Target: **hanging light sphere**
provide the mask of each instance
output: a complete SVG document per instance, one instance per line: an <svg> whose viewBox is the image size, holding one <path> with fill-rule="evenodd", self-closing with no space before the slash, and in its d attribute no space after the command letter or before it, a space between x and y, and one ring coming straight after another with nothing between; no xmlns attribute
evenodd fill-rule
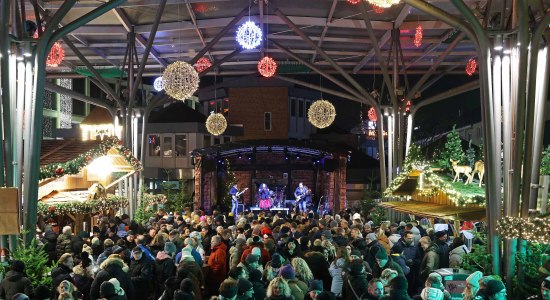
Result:
<svg viewBox="0 0 550 300"><path fill-rule="evenodd" d="M202 58L198 59L194 66L197 72L200 73L207 69L211 67L212 65L211 61L208 58L204 57L200 57Z"/></svg>
<svg viewBox="0 0 550 300"><path fill-rule="evenodd" d="M212 112L206 121L206 127L209 133L213 135L218 136L225 132L225 131L227 127L227 122L223 114L219 113L214 113Z"/></svg>
<svg viewBox="0 0 550 300"><path fill-rule="evenodd" d="M51 48L46 60L46 65L52 67L56 67L63 61L65 54L61 44L59 42L55 42Z"/></svg>
<svg viewBox="0 0 550 300"><path fill-rule="evenodd" d="M368 111L368 117L370 121L375 122L377 121L377 117L376 110L375 111L374 107L371 107Z"/></svg>
<svg viewBox="0 0 550 300"><path fill-rule="evenodd" d="M259 46L261 42L262 38L262 31L255 23L251 21L247 21L238 28L236 36L237 42L245 49L253 49Z"/></svg>
<svg viewBox="0 0 550 300"><path fill-rule="evenodd" d="M399 0L367 0L370 4L375 5L382 8L386 8L390 7L395 4L397 4L401 1Z"/></svg>
<svg viewBox="0 0 550 300"><path fill-rule="evenodd" d="M347 0L348 3L355 5L359 3L360 3L361 0Z"/></svg>
<svg viewBox="0 0 550 300"><path fill-rule="evenodd" d="M423 37L423 29L421 25L419 23L418 26L417 25L416 30L414 40L414 44L417 48L421 46Z"/></svg>
<svg viewBox="0 0 550 300"><path fill-rule="evenodd" d="M373 10L376 14L380 14L384 12L384 8L382 7L380 7L376 5L372 5Z"/></svg>
<svg viewBox="0 0 550 300"><path fill-rule="evenodd" d="M271 57L265 56L265 57L261 59L258 63L257 67L260 74L265 77L271 77L276 73L277 65L275 61Z"/></svg>
<svg viewBox="0 0 550 300"><path fill-rule="evenodd" d="M467 75L471 76L475 73L477 66L477 61L473 58L469 60L466 66L466 70Z"/></svg>
<svg viewBox="0 0 550 300"><path fill-rule="evenodd" d="M170 96L175 99L183 101L193 95L198 88L199 82L199 76L195 69L187 63L182 61L176 61L168 66L165 70L162 77L163 78L164 88L165 92Z"/></svg>
<svg viewBox="0 0 550 300"><path fill-rule="evenodd" d="M162 91L164 88L164 82L162 76L158 76L154 81L153 86L156 91Z"/></svg>
<svg viewBox="0 0 550 300"><path fill-rule="evenodd" d="M308 111L308 119L311 124L318 128L325 128L331 125L335 119L336 111L333 105L329 101L320 99L312 103Z"/></svg>

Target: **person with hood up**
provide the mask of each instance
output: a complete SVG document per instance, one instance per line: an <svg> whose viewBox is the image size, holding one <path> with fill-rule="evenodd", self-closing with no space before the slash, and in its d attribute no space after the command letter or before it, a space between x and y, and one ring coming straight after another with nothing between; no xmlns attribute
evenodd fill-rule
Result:
<svg viewBox="0 0 550 300"><path fill-rule="evenodd" d="M19 260L15 260L11 262L10 270L6 272L5 277L2 281L0 285L0 299L12 299L15 294L22 293L28 295L32 295L32 283L27 277L25 273L25 264Z"/></svg>
<svg viewBox="0 0 550 300"><path fill-rule="evenodd" d="M463 296L463 300L473 300L475 297L480 288L479 280L483 277L483 273L479 271L476 271L468 276L466 279L465 289L464 289L462 294Z"/></svg>
<svg viewBox="0 0 550 300"><path fill-rule="evenodd" d="M155 297L156 299L160 298L164 291L164 284L166 280L176 274L176 269L174 261L172 258L177 250L175 244L171 242L166 242L164 246L164 251L158 252L155 262Z"/></svg>
<svg viewBox="0 0 550 300"><path fill-rule="evenodd" d="M279 272L279 276L286 280L290 288L291 293L295 300L304 300L305 295L308 291L308 285L302 281L297 279L296 277L294 268L290 265L286 265L281 268Z"/></svg>
<svg viewBox="0 0 550 300"><path fill-rule="evenodd" d="M227 248L224 243L222 243L220 236L215 235L211 239L211 250L208 262L209 271L208 276L208 288L211 294L215 294L219 287L226 277L227 271Z"/></svg>
<svg viewBox="0 0 550 300"><path fill-rule="evenodd" d="M108 300L125 300L127 299L125 295L124 296L124 292L125 291L120 288L120 284L117 279L112 279L108 281L103 282L100 287L100 294L101 298ZM119 290L122 290L122 294L121 296L118 292L117 294L117 289L111 280L116 281L118 285Z"/></svg>
<svg viewBox="0 0 550 300"><path fill-rule="evenodd" d="M140 247L135 247L133 250L133 259L129 268L129 274L132 282L135 288L135 294L134 299L139 300L147 300L153 291L154 264L150 260L146 258Z"/></svg>
<svg viewBox="0 0 550 300"><path fill-rule="evenodd" d="M383 300L411 300L411 299L408 294L407 289L408 291L408 284L407 279L403 276L398 276L392 280L391 283L391 289L389 295L383 297L379 299Z"/></svg>
<svg viewBox="0 0 550 300"><path fill-rule="evenodd" d="M134 286L129 275L125 271L128 267L125 265L123 260L117 255L113 254L103 262L100 266L100 271L97 273L90 290L90 300L96 300L101 298L100 293L101 284L115 277L119 282L121 287L125 292L128 299L134 299L135 292L134 291Z"/></svg>

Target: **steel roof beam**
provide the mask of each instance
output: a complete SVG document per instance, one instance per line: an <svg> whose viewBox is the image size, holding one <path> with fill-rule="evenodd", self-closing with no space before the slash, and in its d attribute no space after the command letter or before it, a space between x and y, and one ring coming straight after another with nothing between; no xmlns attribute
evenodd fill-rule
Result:
<svg viewBox="0 0 550 300"><path fill-rule="evenodd" d="M190 0L185 0L185 4L187 9L190 16L196 32L203 47L206 47L207 44L202 33L201 29L198 27L197 22L196 16L190 4ZM212 63L214 63L214 59L212 55L208 52L208 54Z"/></svg>
<svg viewBox="0 0 550 300"><path fill-rule="evenodd" d="M321 47L327 32L328 32L328 24L332 22L333 14L334 14L337 2L337 0L333 0L327 19L327 21L324 27L318 42L317 46L320 47ZM317 50L313 55L310 61L313 63L314 63L317 55Z"/></svg>

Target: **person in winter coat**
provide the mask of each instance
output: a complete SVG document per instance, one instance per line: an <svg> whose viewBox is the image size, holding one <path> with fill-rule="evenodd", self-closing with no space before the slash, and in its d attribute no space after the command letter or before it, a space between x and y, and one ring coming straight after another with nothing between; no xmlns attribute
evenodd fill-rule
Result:
<svg viewBox="0 0 550 300"><path fill-rule="evenodd" d="M47 253L48 257L48 263L50 264L56 261L57 260L56 251L57 240L57 236L54 231L50 229L46 230L43 237L42 241L44 245L44 251Z"/></svg>
<svg viewBox="0 0 550 300"><path fill-rule="evenodd" d="M379 229L376 235L378 243L383 247L388 255L390 254L390 249L391 249L389 240L387 236L385 234L383 230Z"/></svg>
<svg viewBox="0 0 550 300"><path fill-rule="evenodd" d="M408 294L407 289L408 291L408 283L406 278L402 276L398 276L391 281L391 289L389 295L383 297L379 299L384 300L411 300L411 299Z"/></svg>
<svg viewBox="0 0 550 300"><path fill-rule="evenodd" d="M466 279L466 283L465 288L462 294L463 296L463 300L473 300L475 297L477 293L480 288L479 281L483 276L483 272L477 271L468 276Z"/></svg>
<svg viewBox="0 0 550 300"><path fill-rule="evenodd" d="M304 255L304 259L307 263L311 270L314 279L321 280L323 281L324 290L330 290L332 278L329 272L327 272L330 265L323 254L320 252L314 251L310 251Z"/></svg>
<svg viewBox="0 0 550 300"><path fill-rule="evenodd" d="M349 272L347 272L343 279L342 299L347 300L353 300L362 299L368 292L368 279L361 259L351 261L350 265Z"/></svg>
<svg viewBox="0 0 550 300"><path fill-rule="evenodd" d="M279 275L278 274L278 273L280 269L285 262L285 260L280 254L276 253L274 253L274 254L271 261L267 263L263 273L263 279L265 282L269 282Z"/></svg>
<svg viewBox="0 0 550 300"><path fill-rule="evenodd" d="M229 253L230 257L229 264L229 269L236 267L239 263L243 253L246 244L246 240L242 238L237 238L234 245L230 248Z"/></svg>
<svg viewBox="0 0 550 300"><path fill-rule="evenodd" d="M109 280L102 283L100 287L100 294L101 298L108 300L125 300L127 299L125 295L124 296L124 292L122 289L122 295L119 294L114 284ZM119 284L119 290L120 288L120 282ZM113 281L117 279L112 279Z"/></svg>
<svg viewBox="0 0 550 300"><path fill-rule="evenodd" d="M114 241L108 238L103 241L104 251L99 255L97 259L97 263L100 264L108 258L113 253Z"/></svg>
<svg viewBox="0 0 550 300"><path fill-rule="evenodd" d="M261 253L261 260L260 262L264 267L267 262L271 260L271 258L269 252L264 246L262 239L258 236L253 236L252 241L248 247L243 250L241 257L241 262L243 262L246 258L252 251L256 247L260 249Z"/></svg>
<svg viewBox="0 0 550 300"><path fill-rule="evenodd" d="M267 296L266 300L296 300L292 296L291 290L286 280L281 277L277 277L271 280L267 289Z"/></svg>
<svg viewBox="0 0 550 300"><path fill-rule="evenodd" d="M166 242L164 247L164 251L160 251L157 255L155 262L155 299L160 298L164 291L164 284L166 280L170 277L175 276L176 272L175 264L172 258L176 251L176 246L171 242Z"/></svg>
<svg viewBox="0 0 550 300"><path fill-rule="evenodd" d="M297 279L295 275L295 269L290 265L286 265L281 268L279 272L279 276L286 280L289 286L291 293L295 300L304 300L305 295L308 291L308 285L302 281Z"/></svg>
<svg viewBox="0 0 550 300"><path fill-rule="evenodd" d="M398 272L398 276L403 276L404 278L404 274L402 269L392 258L388 257L388 256L385 251L381 251L379 250L376 254L375 256L376 260L376 264L374 265L373 272L373 277L378 278L382 275L382 271L386 269L391 269Z"/></svg>
<svg viewBox="0 0 550 300"><path fill-rule="evenodd" d="M458 268L462 265L463 257L468 253L469 253L468 247L464 244L464 240L462 236L459 236L454 239L450 247L449 258L449 267L452 268Z"/></svg>
<svg viewBox="0 0 550 300"><path fill-rule="evenodd" d="M254 294L254 299L257 300L264 300L266 297L266 291L265 286L263 281L262 283L262 274L261 272L257 270L253 270L249 275L249 279L253 286Z"/></svg>
<svg viewBox="0 0 550 300"><path fill-rule="evenodd" d="M119 282L121 287L124 291L128 299L134 299L135 292L134 291L134 286L129 275L123 270L127 268L124 263L122 259L117 255L112 255L104 261L100 266L100 271L97 273L90 290L90 300L96 300L101 298L100 293L100 288L102 283L111 279L112 278L116 278Z"/></svg>
<svg viewBox="0 0 550 300"><path fill-rule="evenodd" d="M81 254L82 258L80 264L74 267L73 268L73 280L76 287L79 292L82 293L84 300L88 300L91 288L93 281L93 274L89 268L91 264L91 260L88 256L88 252L82 252Z"/></svg>
<svg viewBox="0 0 550 300"><path fill-rule="evenodd" d="M79 233L79 234L72 237L72 246L73 250L72 251L75 256L79 256L82 251L83 246L89 238L89 234L87 232L83 231Z"/></svg>
<svg viewBox="0 0 550 300"><path fill-rule="evenodd" d="M67 253L74 254L73 251L72 234L72 230L70 226L64 226L61 234L57 237L56 252L57 259L59 259L63 254Z"/></svg>
<svg viewBox="0 0 550 300"><path fill-rule="evenodd" d="M371 268L376 264L376 261L375 256L379 249L386 251L386 249L378 242L376 234L372 233L368 233L365 239L365 240L367 248L365 253L363 253L365 261L366 261Z"/></svg>
<svg viewBox="0 0 550 300"><path fill-rule="evenodd" d="M32 295L32 283L27 277L25 273L25 264L19 260L15 260L11 262L10 270L6 274L4 279L0 285L0 299L12 299L15 294L22 293L28 295Z"/></svg>
<svg viewBox="0 0 550 300"><path fill-rule="evenodd" d="M215 235L211 239L211 250L210 255L208 261L209 270L208 277L208 290L212 293L210 294L215 294L219 287L226 277L227 271L227 266L226 262L227 258L227 248L224 243L222 243L220 236Z"/></svg>
<svg viewBox="0 0 550 300"><path fill-rule="evenodd" d="M340 297L342 294L343 279L342 275L345 262L344 258L340 257L335 260L331 263L329 268L329 272L332 278L331 288L330 290L335 296Z"/></svg>
<svg viewBox="0 0 550 300"><path fill-rule="evenodd" d="M437 245L439 250L439 268L448 268L450 263L449 259L449 255L450 249L447 243L448 237L448 235L446 231L439 231L435 233L435 239L434 241Z"/></svg>
<svg viewBox="0 0 550 300"><path fill-rule="evenodd" d="M368 291L367 295L362 299L367 300L377 300L381 298L383 296L384 292L384 285L381 280L374 278L369 281L368 286Z"/></svg>
<svg viewBox="0 0 550 300"><path fill-rule="evenodd" d="M414 244L414 234L410 231L404 231L403 236L392 248L391 251L393 253L400 253L405 261L405 263L410 270L406 277L409 283L409 295L412 295L416 293L416 287L417 279L419 272L420 263L422 258L418 250L418 246Z"/></svg>
<svg viewBox="0 0 550 300"><path fill-rule="evenodd" d="M254 292L253 285L249 280L242 278L237 281L237 285L238 289L236 300L253 300L254 298Z"/></svg>
<svg viewBox="0 0 550 300"><path fill-rule="evenodd" d="M437 244L431 242L430 238L426 236L420 239L420 245L424 251L424 255L420 267L420 271L419 278L421 285L425 282L429 275L431 273L435 270L440 268L439 259L439 250Z"/></svg>
<svg viewBox="0 0 550 300"><path fill-rule="evenodd" d="M62 281L66 280L74 284L74 281L70 274L71 274L74 266L74 262L72 254L66 253L59 258L58 263L56 268L51 271L52 283L52 290L56 291L57 288ZM55 298L57 298L57 294L55 294Z"/></svg>
<svg viewBox="0 0 550 300"><path fill-rule="evenodd" d="M149 260L143 253L140 247L135 247L133 250L133 260L129 268L129 274L132 282L135 288L135 294L134 299L139 300L147 300L151 295L153 291L154 263Z"/></svg>

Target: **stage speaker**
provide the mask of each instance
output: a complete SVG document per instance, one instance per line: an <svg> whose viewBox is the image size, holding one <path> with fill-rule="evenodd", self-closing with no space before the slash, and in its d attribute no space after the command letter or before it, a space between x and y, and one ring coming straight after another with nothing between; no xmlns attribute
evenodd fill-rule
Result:
<svg viewBox="0 0 550 300"><path fill-rule="evenodd" d="M243 213L244 211L244 204L240 204L240 202L237 207L237 212L239 213Z"/></svg>

